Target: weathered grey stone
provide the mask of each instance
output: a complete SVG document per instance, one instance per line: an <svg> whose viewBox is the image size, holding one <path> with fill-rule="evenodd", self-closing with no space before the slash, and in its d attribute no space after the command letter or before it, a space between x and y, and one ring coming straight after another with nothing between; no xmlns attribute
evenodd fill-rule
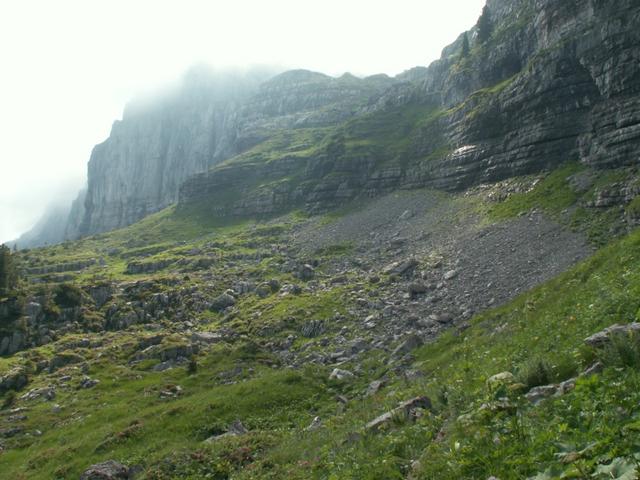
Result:
<svg viewBox="0 0 640 480"><path fill-rule="evenodd" d="M406 420L410 420L415 418L418 410L427 409L432 409L432 404L429 398L425 396L422 396L400 403L400 405L392 410L378 417L365 425L365 430L373 432L376 432L397 418Z"/></svg>
<svg viewBox="0 0 640 480"><path fill-rule="evenodd" d="M550 397L554 395L558 392L558 385L546 385L532 388L525 396L533 405L537 404L543 400Z"/></svg>
<svg viewBox="0 0 640 480"><path fill-rule="evenodd" d="M300 268L300 269L298 274L300 279L304 281L312 280L315 276L315 270L312 265L306 264Z"/></svg>
<svg viewBox="0 0 640 480"><path fill-rule="evenodd" d="M489 388L493 390L497 388L502 385L508 386L516 382L515 376L510 372L506 371L494 375L487 379L486 383Z"/></svg>
<svg viewBox="0 0 640 480"><path fill-rule="evenodd" d="M371 382L368 387L365 393L366 397L374 395L378 393L382 388L385 384L385 380L376 380L372 382Z"/></svg>
<svg viewBox="0 0 640 480"><path fill-rule="evenodd" d="M234 297L227 293L223 293L214 299L211 304L211 309L215 311L221 311L236 304L236 301Z"/></svg>
<svg viewBox="0 0 640 480"><path fill-rule="evenodd" d="M80 480L126 480L130 479L130 469L126 466L113 460L109 460L104 462L90 466L80 477Z"/></svg>
<svg viewBox="0 0 640 480"><path fill-rule="evenodd" d="M633 333L640 334L640 322L634 322L629 324L623 325L615 324L589 337L584 340L586 344L596 348L601 348L611 341L612 336L619 335L628 335Z"/></svg>
<svg viewBox="0 0 640 480"><path fill-rule="evenodd" d="M418 336L414 334L411 334L404 339L393 351L391 355L394 358L402 357L402 356L423 345L422 339Z"/></svg>
<svg viewBox="0 0 640 480"><path fill-rule="evenodd" d="M227 432L217 435L212 436L206 439L204 443L213 443L224 438L232 436L239 436L247 434L249 432L240 420L236 420L229 426Z"/></svg>
<svg viewBox="0 0 640 480"><path fill-rule="evenodd" d="M329 377L330 380L336 380L340 381L352 379L355 375L351 372L347 370L336 368L334 368Z"/></svg>

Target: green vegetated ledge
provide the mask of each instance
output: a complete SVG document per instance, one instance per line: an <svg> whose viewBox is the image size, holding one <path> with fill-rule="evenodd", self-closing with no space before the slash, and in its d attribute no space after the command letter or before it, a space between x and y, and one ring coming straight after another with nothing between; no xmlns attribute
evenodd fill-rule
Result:
<svg viewBox="0 0 640 480"><path fill-rule="evenodd" d="M432 102L389 109L364 115L334 128L289 130L278 134L247 152L187 181L181 189L178 211L197 212L218 217L247 217L276 214L302 208L315 213L338 207L359 196L372 196L386 193L399 186L412 162L432 156L446 155L450 149L440 131L439 120L443 112ZM426 131L431 133L428 147L421 145Z"/></svg>

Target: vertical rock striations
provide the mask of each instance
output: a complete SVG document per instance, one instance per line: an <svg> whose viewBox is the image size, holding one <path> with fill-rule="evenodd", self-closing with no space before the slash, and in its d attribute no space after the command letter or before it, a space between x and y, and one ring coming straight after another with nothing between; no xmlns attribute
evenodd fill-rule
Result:
<svg viewBox="0 0 640 480"><path fill-rule="evenodd" d="M81 236L128 225L177 201L179 188L185 179L259 143L277 131L284 129L335 124L351 117L370 97L394 82L387 76L378 76L363 80L346 74L339 78L296 69L268 79L264 72L249 75L213 74L201 71L191 72L178 90L159 100L128 105L122 120L114 123L109 139L94 148L88 167L88 186L83 219L77 231Z"/></svg>

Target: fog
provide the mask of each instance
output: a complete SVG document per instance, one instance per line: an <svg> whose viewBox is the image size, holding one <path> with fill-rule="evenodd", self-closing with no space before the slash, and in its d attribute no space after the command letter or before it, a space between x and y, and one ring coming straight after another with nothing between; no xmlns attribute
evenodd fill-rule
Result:
<svg viewBox="0 0 640 480"><path fill-rule="evenodd" d="M0 168L0 242L14 239L34 224L51 203L69 202L85 182L86 165L93 145L104 140L129 99L172 83L192 64L205 63L219 67L239 67L256 64L292 68L306 68L337 76L347 71L357 75L384 73L393 75L417 65L426 65L439 56L442 48L475 23L485 0L450 0L443 2L416 0L377 1L373 0L334 0L314 1L292 0L172 0L113 0L109 1L79 0L38 1L0 2Z"/></svg>

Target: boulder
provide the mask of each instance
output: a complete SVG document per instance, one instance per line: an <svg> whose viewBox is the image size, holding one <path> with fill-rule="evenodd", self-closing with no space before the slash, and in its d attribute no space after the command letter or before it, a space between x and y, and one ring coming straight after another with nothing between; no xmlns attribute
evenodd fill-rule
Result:
<svg viewBox="0 0 640 480"><path fill-rule="evenodd" d="M80 476L80 480L127 480L131 478L131 470L126 466L113 460L109 460L107 461L93 465Z"/></svg>
<svg viewBox="0 0 640 480"><path fill-rule="evenodd" d="M427 293L429 290L429 286L426 284L418 282L413 282L408 285L407 290L411 298L412 298L418 295Z"/></svg>
<svg viewBox="0 0 640 480"><path fill-rule="evenodd" d="M235 298L231 295L227 293L223 293L214 299L211 304L210 309L219 312L229 307L233 306L236 302Z"/></svg>
<svg viewBox="0 0 640 480"><path fill-rule="evenodd" d="M367 423L365 427L365 430L373 432L377 432L384 426L390 423L395 419L414 420L418 415L418 411L426 409L430 410L432 406L431 400L425 396L420 396L400 403L399 406Z"/></svg>
<svg viewBox="0 0 640 480"><path fill-rule="evenodd" d="M418 336L414 334L411 334L404 339L394 350L391 355L393 358L397 358L401 357L415 349L423 345L422 339Z"/></svg>
<svg viewBox="0 0 640 480"><path fill-rule="evenodd" d="M15 369L10 371L5 375L0 378L0 394L10 390L18 391L26 386L28 382L28 378L26 372L21 369Z"/></svg>
<svg viewBox="0 0 640 480"><path fill-rule="evenodd" d="M525 396L531 403L535 405L539 403L543 400L550 397L555 395L558 391L558 385L546 385L532 388Z"/></svg>
<svg viewBox="0 0 640 480"><path fill-rule="evenodd" d="M507 386L511 385L516 383L516 380L514 376L511 372L505 371L492 376L488 379L487 379L486 383L490 390L494 390L502 385Z"/></svg>
<svg viewBox="0 0 640 480"><path fill-rule="evenodd" d="M330 375L329 379L332 380L340 380L338 381L347 380L353 378L354 378L355 375L351 372L350 371L337 368L334 368L334 369Z"/></svg>
<svg viewBox="0 0 640 480"><path fill-rule="evenodd" d="M601 348L608 344L613 336L620 335L640 334L640 322L635 322L623 325L615 324L583 340L586 344L595 348Z"/></svg>
<svg viewBox="0 0 640 480"><path fill-rule="evenodd" d="M308 264L304 264L300 269L298 273L298 275L301 280L306 281L313 279L315 276L315 270L312 266Z"/></svg>
<svg viewBox="0 0 640 480"><path fill-rule="evenodd" d="M403 275L410 272L418 266L418 261L414 258L410 258L405 260L391 263L383 269L383 273L393 275Z"/></svg>

